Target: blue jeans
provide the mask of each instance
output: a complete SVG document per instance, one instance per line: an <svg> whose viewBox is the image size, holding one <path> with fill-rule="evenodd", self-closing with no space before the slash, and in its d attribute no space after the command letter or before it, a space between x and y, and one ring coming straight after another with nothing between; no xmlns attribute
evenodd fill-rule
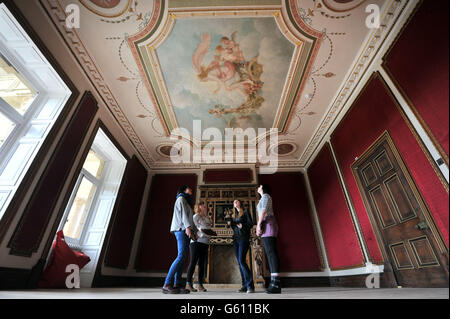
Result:
<svg viewBox="0 0 450 319"><path fill-rule="evenodd" d="M176 236L177 242L178 253L177 257L172 264L170 268L167 276L165 280L165 284L174 284L174 286L183 286L182 281L182 274L187 255L189 248L190 239L189 238L184 231L175 231L174 234Z"/></svg>
<svg viewBox="0 0 450 319"><path fill-rule="evenodd" d="M250 247L250 243L248 239L241 240L236 238L233 242L235 253L239 266L240 271L242 280L242 287L249 289L250 288L254 288L253 275L250 269L247 264L246 260L246 256L248 251Z"/></svg>

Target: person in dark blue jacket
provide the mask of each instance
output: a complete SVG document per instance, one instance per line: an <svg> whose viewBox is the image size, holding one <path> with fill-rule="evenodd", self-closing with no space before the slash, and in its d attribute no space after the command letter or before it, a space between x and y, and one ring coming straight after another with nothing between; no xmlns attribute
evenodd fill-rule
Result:
<svg viewBox="0 0 450 319"><path fill-rule="evenodd" d="M242 281L242 287L237 291L242 292L253 293L255 289L252 272L246 262L246 257L250 247L250 238L251 230L254 224L248 211L243 208L240 200L234 200L234 217L226 223L233 228L233 243L236 257L239 265Z"/></svg>

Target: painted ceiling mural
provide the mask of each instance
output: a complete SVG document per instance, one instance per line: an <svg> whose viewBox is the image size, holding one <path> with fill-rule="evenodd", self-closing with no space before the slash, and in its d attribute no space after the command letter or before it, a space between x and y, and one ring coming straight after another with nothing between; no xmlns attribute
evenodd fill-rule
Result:
<svg viewBox="0 0 450 319"><path fill-rule="evenodd" d="M273 18L236 18L231 25L229 19L186 19L177 21L169 37L156 50L179 126L187 128L192 132L192 119L200 118L204 127L216 127L222 130L227 127L254 128L271 128L281 96L295 46L282 35Z"/></svg>
<svg viewBox="0 0 450 319"><path fill-rule="evenodd" d="M279 128L279 143L280 165L303 166L339 112L379 47L404 9L406 0L373 0L382 10L382 28L370 29L365 26L367 0L261 0L257 2L245 0L80 0L81 24L79 29L69 30L64 27L65 8L73 0L42 0L41 2L79 59L82 66L116 119L150 167L171 167L167 154L172 143L167 134L175 127L191 128L193 119L201 119L203 127Z"/></svg>

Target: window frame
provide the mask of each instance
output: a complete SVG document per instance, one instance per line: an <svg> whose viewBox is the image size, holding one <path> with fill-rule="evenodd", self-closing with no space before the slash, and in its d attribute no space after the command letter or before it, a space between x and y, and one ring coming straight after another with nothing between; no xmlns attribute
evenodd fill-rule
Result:
<svg viewBox="0 0 450 319"><path fill-rule="evenodd" d="M68 220L68 219L72 206L77 194L83 178L85 178L95 186L95 190L86 213L86 218L84 223L81 229L79 238L73 238L66 235L64 236L70 243L76 247L81 247L83 241L86 234L86 228L92 215L93 211L96 207L96 203L105 183L105 178L106 172L109 168L111 162L107 158L95 145L91 145L90 149L100 156L104 162L100 178L98 178L90 173L89 171L84 168L84 164L87 159L87 155L84 160L83 165L81 169L69 199L64 210L63 216L61 220L62 221L59 229L63 230Z"/></svg>
<svg viewBox="0 0 450 319"><path fill-rule="evenodd" d="M79 94L77 89L54 59L38 37L14 5L8 2L0 0L0 51L6 62L12 66L36 93L36 95L26 111L22 114L16 110L4 100L0 99L1 114L16 124L0 147L0 240L4 236L7 226L17 211L19 205L28 188L25 184L29 183L36 175L38 167L53 143L53 139L60 129ZM17 163L16 159L22 160Z"/></svg>
<svg viewBox="0 0 450 319"><path fill-rule="evenodd" d="M10 104L0 97L0 112L10 120L16 124L15 128L11 132L0 148L0 175L3 170L3 166L5 166L7 161L5 158L14 146L15 142L21 138L25 133L27 128L33 120L34 117L42 106L44 102L41 92L45 92L40 84L33 77L19 61L14 55L9 52L10 50L4 46L0 40L0 57L4 59L22 76L35 91L36 95L28 108L23 115L16 110Z"/></svg>

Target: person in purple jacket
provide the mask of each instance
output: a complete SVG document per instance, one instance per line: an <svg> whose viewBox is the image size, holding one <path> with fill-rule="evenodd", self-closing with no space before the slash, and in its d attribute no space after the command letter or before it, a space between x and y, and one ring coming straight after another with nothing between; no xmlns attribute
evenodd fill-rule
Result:
<svg viewBox="0 0 450 319"><path fill-rule="evenodd" d="M256 231L257 236L261 236L263 244L269 263L271 274L271 282L268 288L265 292L271 294L277 294L281 293L281 287L279 275L279 267L280 263L277 250L277 245L278 225L274 215L272 204L272 199L270 195L271 191L270 187L264 184L259 186L257 191L262 196L257 206L258 220Z"/></svg>

